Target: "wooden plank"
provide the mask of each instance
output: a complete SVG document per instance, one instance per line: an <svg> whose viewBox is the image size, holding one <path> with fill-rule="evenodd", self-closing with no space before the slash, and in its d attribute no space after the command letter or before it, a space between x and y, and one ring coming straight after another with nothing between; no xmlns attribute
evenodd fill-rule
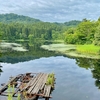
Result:
<svg viewBox="0 0 100 100"><path fill-rule="evenodd" d="M22 91L26 90L26 93L32 95L30 94L34 94L34 95L43 97L47 100L50 100L48 99L52 97L50 97L51 89L51 85L46 85L47 77L48 79L48 74L44 73L40 73L36 74L36 76L29 78L31 79L24 88L20 89L21 88L17 87L15 93L13 93L13 96L15 96L15 95L18 91L22 92ZM26 75L26 74L22 74L20 75L19 75L13 78L6 84L0 89L0 91L3 95L7 95L3 93L2 93L5 88L8 88L8 85L11 83L16 82L17 83L19 78L20 80L22 78L23 80L23 76ZM42 89L43 92L41 92ZM29 74L31 73L26 73Z"/></svg>
<svg viewBox="0 0 100 100"><path fill-rule="evenodd" d="M36 80L37 82L37 80L41 75L43 73L39 73L35 76L35 80L31 80L33 81L29 84L32 86L33 85Z"/></svg>
<svg viewBox="0 0 100 100"><path fill-rule="evenodd" d="M44 79L44 82L41 87L40 89L41 91L44 87L46 83L48 76L48 75L47 73Z"/></svg>
<svg viewBox="0 0 100 100"><path fill-rule="evenodd" d="M42 85L42 81L44 76L44 73L41 78L38 82L33 91L32 90L32 94L36 94L35 93L37 94L39 90L41 85Z"/></svg>
<svg viewBox="0 0 100 100"><path fill-rule="evenodd" d="M47 98L46 96L45 100L49 100L48 96Z"/></svg>
<svg viewBox="0 0 100 100"><path fill-rule="evenodd" d="M41 85L42 85L43 78L45 75L46 74L42 74L41 78L39 78L37 83L31 93L33 94L37 94L39 90Z"/></svg>
<svg viewBox="0 0 100 100"><path fill-rule="evenodd" d="M51 85L49 85L48 88L48 92L47 97L51 96L50 95L51 89Z"/></svg>
<svg viewBox="0 0 100 100"><path fill-rule="evenodd" d="M31 93L31 91L33 91L33 89L35 89L34 91L36 91L38 89L37 86L40 88L39 90L43 88L46 82L48 76L48 74L45 74L45 73L38 73L35 77L30 80L30 82L26 85L26 87L24 87L24 89L20 90L22 91L26 89L29 88L28 93ZM41 81L41 85L39 87L40 81ZM44 75L43 77L42 75ZM43 80L41 81L41 79ZM41 86L41 87L40 87Z"/></svg>
<svg viewBox="0 0 100 100"><path fill-rule="evenodd" d="M15 79L17 79L21 76L19 75L15 77L14 77L9 81L2 87L1 87L0 91L0 95L5 89L6 88L8 88L8 85L14 81L18 81Z"/></svg>
<svg viewBox="0 0 100 100"><path fill-rule="evenodd" d="M42 78L41 79L36 86L32 92L32 94L34 94L38 95L38 94L41 89L41 87L44 87L46 81L45 78L47 78L48 74L43 74Z"/></svg>
<svg viewBox="0 0 100 100"><path fill-rule="evenodd" d="M46 97L50 97L51 87L51 85L46 86L48 85L46 85L44 91L45 98Z"/></svg>
<svg viewBox="0 0 100 100"><path fill-rule="evenodd" d="M2 92L1 96L7 96L8 97L10 95L4 94ZM18 97L16 96L15 96L13 97Z"/></svg>
<svg viewBox="0 0 100 100"><path fill-rule="evenodd" d="M44 74L44 76L41 83L42 83L40 86L40 90L42 90L43 89L45 85L47 80L48 74Z"/></svg>
<svg viewBox="0 0 100 100"><path fill-rule="evenodd" d="M34 88L35 86L38 82L42 75L42 73L39 73L38 75L32 83L31 85L32 85L27 92L27 93L31 93L31 92Z"/></svg>
<svg viewBox="0 0 100 100"><path fill-rule="evenodd" d="M46 84L44 88L44 94L43 92L44 96L46 93L47 88L46 90L47 87Z"/></svg>
<svg viewBox="0 0 100 100"><path fill-rule="evenodd" d="M28 90L33 84L36 80L36 78L37 76L38 78L40 73L32 73L30 74L35 74L35 77L34 75L32 79L31 77L31 79L24 88L20 90L22 92L24 90Z"/></svg>
<svg viewBox="0 0 100 100"><path fill-rule="evenodd" d="M18 92L20 89L18 87L12 95L14 97L17 92L18 94Z"/></svg>
<svg viewBox="0 0 100 100"><path fill-rule="evenodd" d="M42 72L40 76L36 78L36 80L31 89L31 92L33 90L38 83L39 80L42 76Z"/></svg>
<svg viewBox="0 0 100 100"><path fill-rule="evenodd" d="M33 85L31 85L33 81L34 81L36 77L33 77L27 84L24 88L19 91L23 92L22 91L27 89L31 87Z"/></svg>

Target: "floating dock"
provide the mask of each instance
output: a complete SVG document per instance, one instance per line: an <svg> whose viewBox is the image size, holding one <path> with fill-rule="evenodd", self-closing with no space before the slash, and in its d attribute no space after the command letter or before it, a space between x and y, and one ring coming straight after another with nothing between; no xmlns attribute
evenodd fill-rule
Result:
<svg viewBox="0 0 100 100"><path fill-rule="evenodd" d="M52 97L50 95L51 93L54 88L55 78L53 72L52 74L42 73L24 73L26 74L22 74L15 76L17 77L12 77L9 81L0 88L0 95L4 96L8 96L10 92L11 92L12 97L17 97L19 92L20 94L21 100L25 100L23 99L27 98L27 100L38 100L38 98L44 98L46 100L50 100L48 99ZM10 90L8 89L13 87L14 88L13 90L15 91L11 91L9 92L6 90Z"/></svg>

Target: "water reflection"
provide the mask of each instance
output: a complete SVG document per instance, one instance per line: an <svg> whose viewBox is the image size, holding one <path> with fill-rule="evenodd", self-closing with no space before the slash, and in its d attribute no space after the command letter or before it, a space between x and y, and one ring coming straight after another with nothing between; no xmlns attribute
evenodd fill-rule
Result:
<svg viewBox="0 0 100 100"><path fill-rule="evenodd" d="M54 93L53 94L53 99L51 100L62 100L60 99L67 100L65 99L72 100L80 100L81 97L81 100L98 100L98 97L100 100L100 94L98 90L95 86L96 85L100 90L100 60L83 58L75 58L71 59L65 56L58 56L56 55L61 55L61 54L45 50L41 49L40 46L41 45L46 43L38 43L20 42L25 48L29 50L30 51L24 52L10 51L2 54L2 57L0 57L0 60L6 63L3 63L3 68L0 67L0 73L2 73L2 68L4 72L1 76L0 79L0 80L5 82L9 77L9 76L13 75L13 76L18 74L28 72L26 71L32 72L30 71L39 72L50 72L54 71L56 75L57 78L56 81L57 82ZM22 62L23 63L18 63L18 62ZM94 82L95 80L95 84L94 86ZM56 56L57 56L58 57L53 57Z"/></svg>
<svg viewBox="0 0 100 100"><path fill-rule="evenodd" d="M76 58L76 64L80 67L87 69L91 69L91 70L93 77L94 79L95 77L95 84L98 88L99 90L100 88L100 60L96 59L92 59L82 58Z"/></svg>
<svg viewBox="0 0 100 100"><path fill-rule="evenodd" d="M94 64L93 63L94 60L86 58L76 58L76 64L80 67L87 69L93 68Z"/></svg>
<svg viewBox="0 0 100 100"><path fill-rule="evenodd" d="M93 77L94 78L96 79L95 84L98 88L99 90L100 88L100 60L94 60L94 68L92 69Z"/></svg>
<svg viewBox="0 0 100 100"><path fill-rule="evenodd" d="M17 75L21 73L32 72L48 72L46 73L54 72L56 76L56 82L55 89L52 95L53 98L49 100L80 100L81 97L81 100L96 100L100 99L100 93L96 87L95 88L94 82L94 78L92 78L91 70L86 70L85 68L81 68L76 64L76 60L74 59L70 59L66 57L60 56L56 56L58 57L42 57L42 58L29 61L24 62L22 63L10 64L6 63L2 63L3 67L3 71L4 71L0 78L0 82L6 82L10 76L14 76Z"/></svg>
<svg viewBox="0 0 100 100"><path fill-rule="evenodd" d="M24 48L28 50L29 51L20 52L18 51L8 50L8 52L6 52L2 53L2 57L0 57L0 61L8 63L12 63L12 64L20 62L31 61L29 60L37 59L43 57L47 57L59 55L59 54L52 51L48 51L41 48L39 47L42 45L46 43L47 45L47 42L36 42L32 43L28 42L20 42L20 45L21 43L24 47Z"/></svg>
<svg viewBox="0 0 100 100"><path fill-rule="evenodd" d="M3 72L1 68L3 67L0 65L0 76L2 72Z"/></svg>

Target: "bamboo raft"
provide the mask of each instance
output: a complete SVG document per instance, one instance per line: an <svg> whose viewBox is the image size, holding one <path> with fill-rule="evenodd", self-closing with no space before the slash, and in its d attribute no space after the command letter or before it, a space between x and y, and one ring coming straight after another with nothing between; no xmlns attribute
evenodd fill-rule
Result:
<svg viewBox="0 0 100 100"><path fill-rule="evenodd" d="M39 97L44 98L46 99L44 100L50 100L48 99L52 97L50 95L51 93L54 88L54 82L51 84L47 84L47 82L49 74L45 73L24 73L26 74L22 74L15 76L17 77L12 77L9 81L0 88L0 95L4 96L8 96L8 93L6 92L9 87L9 85L12 86L14 86L14 90L16 91L12 92L12 96L15 97L19 96L18 95L18 93L20 93L21 99L21 100L25 100L23 99L27 98L27 100L37 100ZM54 80L55 80L54 76L53 79Z"/></svg>

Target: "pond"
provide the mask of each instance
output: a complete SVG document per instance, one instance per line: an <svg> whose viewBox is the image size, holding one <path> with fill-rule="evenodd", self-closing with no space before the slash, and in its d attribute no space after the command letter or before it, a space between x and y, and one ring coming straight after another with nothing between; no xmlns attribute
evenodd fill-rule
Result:
<svg viewBox="0 0 100 100"><path fill-rule="evenodd" d="M100 75L100 60L95 59L79 58L70 58L64 55L60 54L56 52L44 50L45 49L40 48L40 46L48 43L31 43L33 44L22 42L23 43L19 42L29 51L23 51L25 52L19 51L9 50L1 55L0 59L1 63L0 72L0 84L3 83L7 82L10 76L14 76L18 74L29 72L48 72L46 73L54 72L56 77L56 80L55 89L52 93L52 98L49 100L99 100L100 98ZM0 96L0 100L6 100L5 97Z"/></svg>

